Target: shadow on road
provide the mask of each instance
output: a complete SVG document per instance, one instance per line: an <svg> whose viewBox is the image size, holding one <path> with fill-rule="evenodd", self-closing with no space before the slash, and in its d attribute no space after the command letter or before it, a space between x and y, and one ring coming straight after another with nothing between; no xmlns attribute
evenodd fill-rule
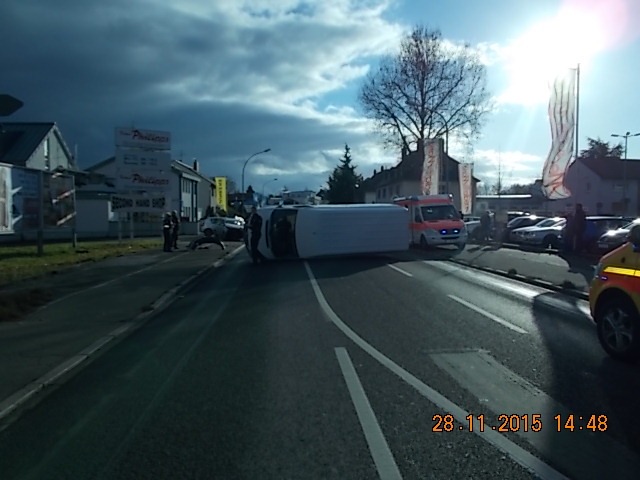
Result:
<svg viewBox="0 0 640 480"><path fill-rule="evenodd" d="M604 352L598 342L595 327L590 318L578 306L580 300L566 297L559 293L545 293L536 297L532 304L532 315L538 331L546 347L545 357L551 372L550 380L544 385L537 385L573 414L576 421L575 432L564 435L556 432L555 419L549 419L550 427L539 434L545 435L546 446L552 450L567 451L567 435L592 436L597 451L602 446L603 455L597 455L598 471L608 470L610 478L622 477L631 478L634 473L622 469L617 460L605 453L604 439L611 438L625 445L640 459L640 418L637 414L637 394L640 390L640 366L621 363L613 360ZM592 435L585 427L583 432L578 432L579 425L586 425L590 415L605 415L608 420L608 428L606 432L595 431ZM575 309L574 316L553 308L553 303L561 297L565 305L572 304ZM581 416L584 420L579 422Z"/></svg>
<svg viewBox="0 0 640 480"><path fill-rule="evenodd" d="M572 273L578 273L582 275L588 285L589 285L594 275L594 268L598 261L587 257L582 257L575 254L560 252L559 251L558 256L567 262L569 268L568 271Z"/></svg>

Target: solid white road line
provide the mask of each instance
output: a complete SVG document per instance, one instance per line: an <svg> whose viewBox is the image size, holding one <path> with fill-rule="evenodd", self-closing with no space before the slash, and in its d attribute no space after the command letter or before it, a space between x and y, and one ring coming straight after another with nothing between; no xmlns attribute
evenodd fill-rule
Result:
<svg viewBox="0 0 640 480"><path fill-rule="evenodd" d="M346 349L342 347L338 347L334 349L344 378L366 439L380 478L384 480L388 480L403 479L371 406Z"/></svg>
<svg viewBox="0 0 640 480"><path fill-rule="evenodd" d="M413 277L413 274L410 273L394 265L390 264L388 264L389 267L398 272L408 277Z"/></svg>
<svg viewBox="0 0 640 480"><path fill-rule="evenodd" d="M308 262L305 262L305 268L309 277L311 285L317 300L325 315L349 338L373 358L414 388L422 395L441 410L450 413L458 422L464 422L469 413L423 382L401 367L369 344L346 325L331 308L321 291ZM510 457L516 462L539 477L547 480L562 479L568 479L566 477L538 458L496 431L490 430L481 431L477 429L473 432Z"/></svg>
<svg viewBox="0 0 640 480"><path fill-rule="evenodd" d="M529 333L527 331L487 311L471 303L456 296L452 295L448 295L448 297L457 302L495 322L500 324L518 333L525 334Z"/></svg>

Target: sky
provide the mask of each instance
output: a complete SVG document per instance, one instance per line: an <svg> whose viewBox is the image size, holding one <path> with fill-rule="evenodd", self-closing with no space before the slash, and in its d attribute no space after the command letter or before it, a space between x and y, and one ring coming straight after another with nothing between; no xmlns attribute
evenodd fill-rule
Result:
<svg viewBox="0 0 640 480"><path fill-rule="evenodd" d="M56 121L70 149L77 148L79 167L86 168L115 154L114 128L127 126L171 132L173 157L191 163L195 158L208 176L227 176L240 187L243 162L253 154L271 148L270 152L254 156L246 168L245 184L270 194L285 187L290 190L321 189L348 144L359 173L368 178L376 168L398 164L401 152L386 148L358 103L358 92L368 72L396 51L402 38L418 23L441 31L444 39L453 44L468 43L481 54L495 107L488 117L481 136L469 152L451 138L450 155L462 162L473 162L475 176L488 185L495 185L499 171L504 184L529 183L540 177L551 139L547 111L549 81L555 72L580 64L579 146L584 149L588 137L612 140L611 133L640 132L640 90L637 86L640 63L640 2L636 0L347 0L135 0L1 0L0 61L0 90L24 101L24 107L4 121ZM640 158L640 137L629 139L628 158Z"/></svg>

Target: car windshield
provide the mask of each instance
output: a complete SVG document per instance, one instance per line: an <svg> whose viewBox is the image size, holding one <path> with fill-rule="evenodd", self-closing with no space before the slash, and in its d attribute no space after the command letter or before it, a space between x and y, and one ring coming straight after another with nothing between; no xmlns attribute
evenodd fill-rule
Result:
<svg viewBox="0 0 640 480"><path fill-rule="evenodd" d="M421 211L422 215L424 221L435 221L440 220L459 219L460 215L452 205L434 205L432 206L425 206L421 207Z"/></svg>
<svg viewBox="0 0 640 480"><path fill-rule="evenodd" d="M635 226L640 224L640 218L639 218L619 228L626 230L630 230Z"/></svg>
<svg viewBox="0 0 640 480"><path fill-rule="evenodd" d="M555 218L551 218L553 219L549 219L543 220L535 225L535 227L541 227L541 228L553 226L561 221L561 219Z"/></svg>

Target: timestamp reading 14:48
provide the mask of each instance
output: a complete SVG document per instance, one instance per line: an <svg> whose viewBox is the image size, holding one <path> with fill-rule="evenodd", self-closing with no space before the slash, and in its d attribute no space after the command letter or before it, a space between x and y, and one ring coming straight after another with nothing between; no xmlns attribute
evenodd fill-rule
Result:
<svg viewBox="0 0 640 480"><path fill-rule="evenodd" d="M486 416L482 414L478 415L469 414L465 418L466 422L457 423L452 414L441 415L436 413L433 417L434 424L431 430L435 432L467 431L472 432L476 431L483 432L488 429L504 433L511 432L539 432L543 429L542 414L536 414L512 415L502 414L497 416L497 425L486 426ZM572 414L563 416L555 414L553 426L557 432L566 431L578 431L585 430L605 432L608 427L607 415L599 415L579 416Z"/></svg>

